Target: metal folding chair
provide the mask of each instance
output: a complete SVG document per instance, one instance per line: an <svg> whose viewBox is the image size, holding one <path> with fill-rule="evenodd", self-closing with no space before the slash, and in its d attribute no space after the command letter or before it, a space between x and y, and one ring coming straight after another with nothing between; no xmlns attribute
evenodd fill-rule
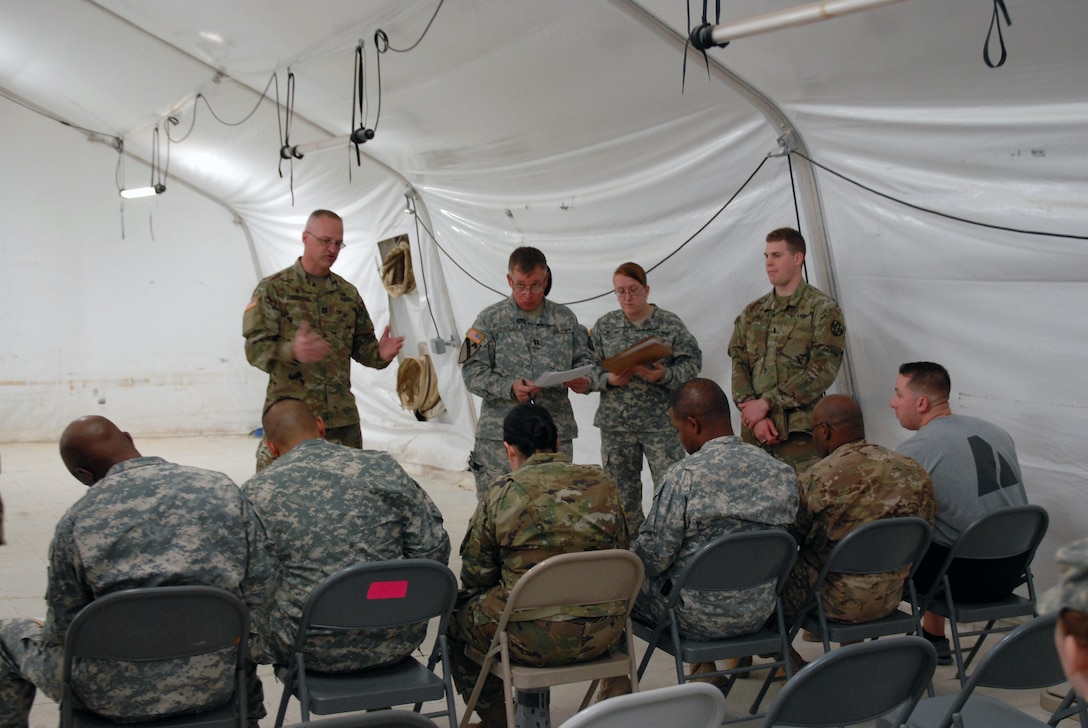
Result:
<svg viewBox="0 0 1088 728"><path fill-rule="evenodd" d="M284 675L284 687L275 724L276 728L282 727L289 699L293 696L299 700L302 722L309 721L311 712L319 715L384 708L412 703L418 713L423 702L445 699L446 710L425 714L429 717L446 716L452 728L457 723L446 633L457 592L456 577L444 564L428 559L407 559L365 563L346 568L326 578L312 592L304 607L296 637L293 657ZM315 633L327 634L331 631L377 630L427 622L439 618L437 640L425 666L410 655L392 665L342 673L321 673L306 668L305 654L308 638ZM440 660L442 664L442 676L433 672Z"/></svg>
<svg viewBox="0 0 1088 728"><path fill-rule="evenodd" d="M63 728L97 728L122 725L218 728L247 728L245 666L248 649L249 616L247 607L239 598L222 589L205 586L174 586L141 588L115 592L93 601L77 614L67 631L63 664L61 722ZM118 723L87 708L80 698L79 676L82 665L91 659L98 664L119 663L124 668L125 691L140 683L139 672L148 666L161 667L162 661L186 659L222 651L231 657L218 682L218 693L228 696L225 703L209 709L184 713L134 723L126 719ZM157 694L162 687L148 678L147 691Z"/></svg>

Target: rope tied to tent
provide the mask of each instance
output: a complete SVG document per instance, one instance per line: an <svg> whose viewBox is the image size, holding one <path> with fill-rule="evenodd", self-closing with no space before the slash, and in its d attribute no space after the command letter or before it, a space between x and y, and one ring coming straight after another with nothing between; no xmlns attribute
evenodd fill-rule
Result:
<svg viewBox="0 0 1088 728"><path fill-rule="evenodd" d="M983 57L987 67L996 68L1005 64L1007 57L1007 52L1001 27L1001 16L1003 16L1006 25L1011 26L1011 20L1004 0L994 0L993 12L989 29L985 40ZM1000 56L996 62L991 61L990 51L991 41L995 28L997 32L997 39L1000 50Z"/></svg>
<svg viewBox="0 0 1088 728"><path fill-rule="evenodd" d="M290 163L289 183L292 205L294 204L293 178L293 162L296 158L300 159L304 156L290 145L290 132L293 121L294 113L295 87L295 76L289 67L287 71L286 94L286 103L284 107L284 113L281 118L280 111L278 81L276 86L277 104L277 121L281 144L278 171L280 178L284 177L282 169L282 162L287 159Z"/></svg>
<svg viewBox="0 0 1088 728"><path fill-rule="evenodd" d="M695 47L703 56L708 75L708 81L711 77L707 49L714 46L723 48L728 45L728 41L718 44L714 43L711 36L714 26L720 23L720 16L721 0L715 0L715 23L711 24L708 17L708 0L703 0L701 24L695 28L691 28L691 11L690 0L687 4L687 25L689 29L689 34L685 43L682 70L682 94L686 83L686 73L687 51L689 45Z"/></svg>

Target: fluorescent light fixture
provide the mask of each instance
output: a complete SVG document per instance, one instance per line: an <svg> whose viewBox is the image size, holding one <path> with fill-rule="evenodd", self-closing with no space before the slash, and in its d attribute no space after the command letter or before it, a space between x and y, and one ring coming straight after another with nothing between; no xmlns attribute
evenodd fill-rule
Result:
<svg viewBox="0 0 1088 728"><path fill-rule="evenodd" d="M144 187L119 190L122 198L131 199L154 196L163 193L166 188L164 184L155 184L157 185Z"/></svg>

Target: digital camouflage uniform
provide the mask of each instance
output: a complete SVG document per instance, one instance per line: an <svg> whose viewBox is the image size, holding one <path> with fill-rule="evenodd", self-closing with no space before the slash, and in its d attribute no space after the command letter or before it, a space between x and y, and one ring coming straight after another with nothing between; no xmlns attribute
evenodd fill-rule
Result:
<svg viewBox="0 0 1088 728"><path fill-rule="evenodd" d="M508 597L518 580L533 566L554 555L585 551L628 548L629 541L616 486L602 469L594 465L573 465L563 454L537 453L527 459L517 471L506 475L485 492L478 503L461 546L461 590L452 630L453 677L463 697L468 700L479 674L479 665L463 655L465 645L479 653L486 652ZM537 618L515 622L510 629L510 654L515 662L536 666L553 666L594 659L616 646L623 631L625 605L621 602L577 608L558 608L542 611ZM477 711L480 715L503 710L502 681L489 675L479 699Z"/></svg>
<svg viewBox="0 0 1088 728"><path fill-rule="evenodd" d="M591 339L598 362L615 355L649 336L655 336L672 347L672 354L657 362L665 367L665 373L659 381L652 383L635 376L622 388L607 385L608 371L599 366L591 374L591 389L602 392L594 423L601 431L601 458L604 469L618 484L630 532L636 533L643 519L641 479L644 455L649 464L654 484L659 484L668 467L685 456L676 431L669 422L668 405L671 392L699 374L702 362L702 353L697 341L678 316L651 304L653 310L648 318L637 324L631 323L620 309L601 316L592 329Z"/></svg>
<svg viewBox="0 0 1088 728"><path fill-rule="evenodd" d="M773 291L748 305L736 320L728 351L732 361L732 397L737 404L761 397L771 406L768 415L784 442L765 448L773 455L791 464L801 473L818 459L811 437L811 411L835 379L842 360L846 329L840 308L834 300L802 280L792 296L786 302L780 302ZM756 438L746 426L741 433L745 442L757 444Z"/></svg>
<svg viewBox="0 0 1088 728"><path fill-rule="evenodd" d="M842 445L801 475L801 499L796 521L790 529L799 545L799 555L782 595L786 614L799 612L834 546L858 526L883 518L915 516L925 519L932 525L936 508L932 481L923 467L912 459L862 439ZM851 623L864 622L888 615L898 607L909 567L894 572L862 575L831 574L821 589L820 595L828 619Z"/></svg>
<svg viewBox="0 0 1088 728"><path fill-rule="evenodd" d="M250 364L270 374L264 408L283 398L297 398L307 403L314 414L321 417L329 431L328 440L362 448L358 411L350 383L350 360L354 359L365 366L381 369L389 365L381 356L372 321L355 286L333 272L326 277L312 276L305 272L299 259L292 266L261 280L245 310L243 320L246 356ZM331 350L324 359L312 363L295 362L292 350L294 336L303 323L330 344ZM272 458L263 438L258 450L258 470L266 466Z"/></svg>
<svg viewBox="0 0 1088 728"><path fill-rule="evenodd" d="M734 436L724 436L707 441L701 449L673 465L656 490L651 508L631 548L644 562L646 577L634 613L638 620L655 624L664 616L668 592L673 581L701 548L721 536L737 532L770 529L784 530L794 520L798 505L798 479L794 469ZM721 638L753 632L763 624L774 608L774 584L768 584L748 589L718 592L691 589L682 596L677 610L681 635L702 640Z"/></svg>
<svg viewBox="0 0 1088 728"><path fill-rule="evenodd" d="M339 570L359 563L409 558L426 558L448 563L451 545L440 513L425 491L385 452L355 449L313 438L300 443L242 486L267 530L275 569L266 603L253 616L255 657L260 663L288 664L304 603L319 582ZM313 638L308 642L315 650L306 653L307 666L320 671L341 672L396 662L419 646L426 633L426 623L378 631L341 633Z"/></svg>
<svg viewBox="0 0 1088 728"><path fill-rule="evenodd" d="M122 589L182 585L205 585L222 588L243 598L252 611L263 603L269 567L264 530L237 486L221 473L173 464L156 457L139 457L115 465L59 520L51 547L47 594L48 614L43 628L31 620L0 620L0 727L26 727L36 685L54 700L60 702L63 648L66 631L78 611L96 599ZM131 665L76 663L77 696L89 709L114 719L143 719L200 710L224 703L232 695L232 685L223 686L223 670L232 675L235 659L229 650L205 656L141 664L137 673ZM263 695L254 669L250 686L250 719L264 716Z"/></svg>
<svg viewBox="0 0 1088 728"><path fill-rule="evenodd" d="M466 336L459 359L466 388L483 399L476 429L476 440L469 464L475 475L478 498L493 481L509 470L505 450L502 444L504 417L517 402L511 390L518 379L531 381L548 371L562 371L595 363L587 332L567 307L544 299L538 315L534 316L520 309L512 297L487 307L481 312ZM562 452L572 457L572 441L577 435L577 429L566 386L543 388L534 401L548 410L556 425Z"/></svg>

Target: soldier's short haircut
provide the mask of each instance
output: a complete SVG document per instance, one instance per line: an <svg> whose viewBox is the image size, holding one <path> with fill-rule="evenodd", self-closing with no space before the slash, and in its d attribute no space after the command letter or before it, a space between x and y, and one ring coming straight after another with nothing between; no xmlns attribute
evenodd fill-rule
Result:
<svg viewBox="0 0 1088 728"><path fill-rule="evenodd" d="M645 270L639 264L632 262L625 262L616 269L613 275L621 275L635 280L643 286L647 286L647 278Z"/></svg>
<svg viewBox="0 0 1088 728"><path fill-rule="evenodd" d="M538 451L555 452L557 444L557 428L551 415L543 406L529 403L520 403L510 410L503 421L503 441L516 448L522 456L527 457Z"/></svg>
<svg viewBox="0 0 1088 728"><path fill-rule="evenodd" d="M806 254L807 250L805 241L800 232L795 229L787 227L772 230L766 237L766 243L784 241L791 255L797 253Z"/></svg>
<svg viewBox="0 0 1088 728"><path fill-rule="evenodd" d="M323 217L326 218L330 218L338 221L343 222L340 215L332 211L324 209L317 209L311 213L308 219L308 223L314 219Z"/></svg>
<svg viewBox="0 0 1088 728"><path fill-rule="evenodd" d="M312 436L317 430L316 417L307 403L297 398L285 397L275 401L265 409L262 419L265 437L269 442L275 442L278 446L292 438Z"/></svg>
<svg viewBox="0 0 1088 728"><path fill-rule="evenodd" d="M723 419L728 420L730 416L729 401L728 397L719 385L712 380L704 378L694 378L671 392L669 406L678 418L683 419L691 417L703 422L709 422Z"/></svg>
<svg viewBox="0 0 1088 728"><path fill-rule="evenodd" d="M523 246L515 249L510 255L508 263L508 273L513 274L517 269L524 273L531 273L539 267L543 267L547 268L547 260L543 253L538 249L533 247Z"/></svg>
<svg viewBox="0 0 1088 728"><path fill-rule="evenodd" d="M950 394L950 377L947 371L942 365L932 362L921 361L905 363L899 367L899 374L909 380L911 388L924 394L930 398L947 400Z"/></svg>

